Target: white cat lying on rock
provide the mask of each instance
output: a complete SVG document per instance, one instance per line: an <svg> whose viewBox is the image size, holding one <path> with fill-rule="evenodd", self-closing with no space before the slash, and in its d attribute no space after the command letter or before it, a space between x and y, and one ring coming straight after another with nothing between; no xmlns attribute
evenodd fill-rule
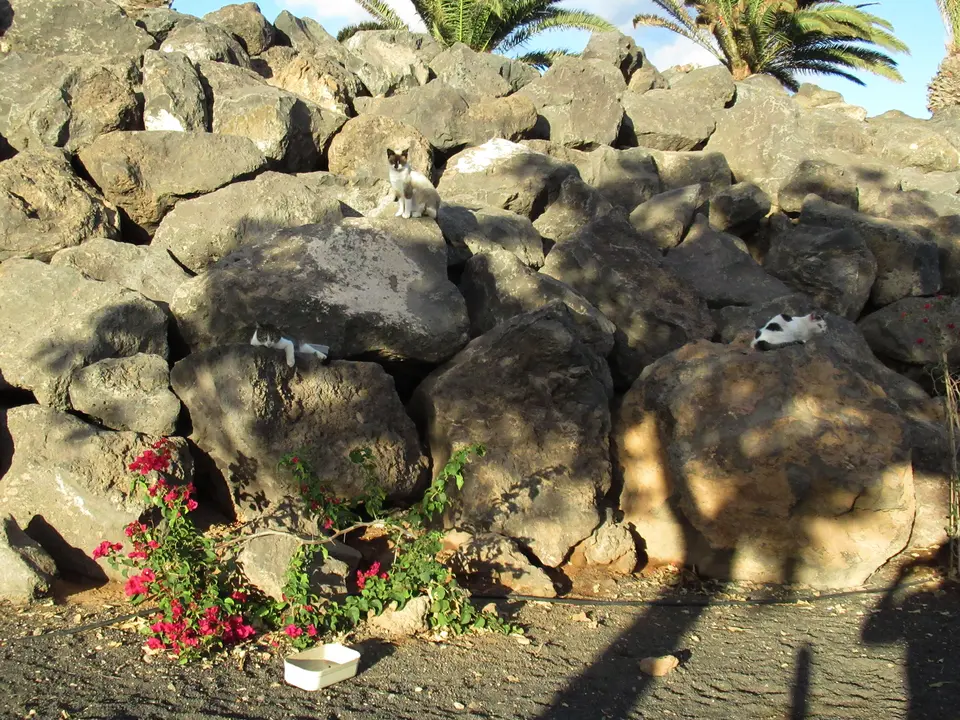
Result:
<svg viewBox="0 0 960 720"><path fill-rule="evenodd" d="M251 346L262 346L285 351L286 362L289 367L295 367L295 354L308 355L315 355L323 361L328 358L330 350L328 346L310 343L298 343L294 339L284 336L276 327L265 325L258 325L250 341Z"/></svg>
<svg viewBox="0 0 960 720"><path fill-rule="evenodd" d="M821 314L817 313L796 317L783 313L774 317L761 328L756 331L754 339L751 343L751 348L762 350L770 350L786 346L806 343L815 336L825 333L827 329L826 321Z"/></svg>

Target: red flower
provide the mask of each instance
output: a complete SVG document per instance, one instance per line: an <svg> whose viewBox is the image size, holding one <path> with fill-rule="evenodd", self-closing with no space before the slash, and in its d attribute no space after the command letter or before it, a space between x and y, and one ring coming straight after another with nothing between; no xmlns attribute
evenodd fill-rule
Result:
<svg viewBox="0 0 960 720"><path fill-rule="evenodd" d="M102 541L94 550L92 554L93 559L98 559L109 555L122 549L122 544L118 543L110 543L110 541Z"/></svg>
<svg viewBox="0 0 960 720"><path fill-rule="evenodd" d="M147 542L147 547L154 550L159 548L160 546L159 542L154 540L151 540Z"/></svg>
<svg viewBox="0 0 960 720"><path fill-rule="evenodd" d="M298 456L293 456L291 459L291 463L294 464L294 465L299 464L300 461Z"/></svg>
<svg viewBox="0 0 960 720"><path fill-rule="evenodd" d="M380 578L384 580L387 580L389 576L387 575L389 574L384 572L379 575Z"/></svg>
<svg viewBox="0 0 960 720"><path fill-rule="evenodd" d="M234 600L240 602L245 602L247 599L247 593L240 591L234 591L230 597Z"/></svg>
<svg viewBox="0 0 960 720"><path fill-rule="evenodd" d="M152 637L146 640L147 647L154 650L162 649L164 647L164 643L160 639L156 637Z"/></svg>
<svg viewBox="0 0 960 720"><path fill-rule="evenodd" d="M128 553L128 558L135 559L147 559L147 553L141 550L136 550Z"/></svg>
<svg viewBox="0 0 960 720"><path fill-rule="evenodd" d="M333 527L334 523L332 519L328 517L324 522L323 526L325 530L329 530Z"/></svg>
<svg viewBox="0 0 960 720"><path fill-rule="evenodd" d="M307 628L307 632L308 636L313 637L317 636L318 632L316 627L314 624L310 624Z"/></svg>
<svg viewBox="0 0 960 720"><path fill-rule="evenodd" d="M916 341L917 344L920 345L924 344L924 339L922 338L918 338Z"/></svg>
<svg viewBox="0 0 960 720"><path fill-rule="evenodd" d="M951 330L955 328L955 324L954 323L950 323L947 325L948 329L952 329Z"/></svg>
<svg viewBox="0 0 960 720"><path fill-rule="evenodd" d="M196 510L197 506L198 508L198 504L195 500L191 499L188 499L186 505L187 510L190 511Z"/></svg>
<svg viewBox="0 0 960 720"><path fill-rule="evenodd" d="M357 571L357 585L360 590L363 590L365 587L366 576L360 571Z"/></svg>
<svg viewBox="0 0 960 720"><path fill-rule="evenodd" d="M291 624L284 628L284 632L291 638L297 638L303 634L303 630L295 625Z"/></svg>
<svg viewBox="0 0 960 720"><path fill-rule="evenodd" d="M924 305L924 309L929 309L933 306L929 303L927 303Z"/></svg>
<svg viewBox="0 0 960 720"><path fill-rule="evenodd" d="M923 323L927 323L929 322L928 318L923 318L922 321Z"/></svg>

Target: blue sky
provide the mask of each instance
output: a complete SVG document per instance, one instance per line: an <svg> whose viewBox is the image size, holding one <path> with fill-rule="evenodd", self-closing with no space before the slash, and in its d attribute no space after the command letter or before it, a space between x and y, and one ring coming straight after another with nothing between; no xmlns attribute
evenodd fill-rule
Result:
<svg viewBox="0 0 960 720"><path fill-rule="evenodd" d="M860 75L868 83L863 88L843 79L809 78L816 84L841 92L848 102L864 106L872 116L895 108L917 117L929 117L926 108L926 88L945 53L945 32L934 0L879 0L869 11L885 18L894 24L896 34L911 48L911 54L897 56L905 83L896 83L870 75ZM651 28L632 29L631 19L636 13L653 11L651 0L564 0L563 5L591 10L621 27L624 32L632 35L657 67L664 69L671 65L691 62L703 64L715 62L707 52L668 31ZM352 0L263 0L258 2L262 12L271 22L284 8L296 15L314 18L333 34L346 25L370 17ZM554 32L543 35L530 49L561 47L574 51L581 50L589 35L581 32ZM199 16L230 3L222 0L174 0L174 10ZM408 0L387 0L408 22L415 19Z"/></svg>

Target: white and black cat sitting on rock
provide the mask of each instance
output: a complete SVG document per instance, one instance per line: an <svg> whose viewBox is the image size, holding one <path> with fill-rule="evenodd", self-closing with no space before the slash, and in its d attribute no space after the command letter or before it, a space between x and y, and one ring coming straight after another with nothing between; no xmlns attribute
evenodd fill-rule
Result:
<svg viewBox="0 0 960 720"><path fill-rule="evenodd" d="M387 148L387 155L389 166L389 180L392 190L391 201L396 200L399 206L396 215L405 218L417 218L425 216L436 219L440 203L439 194L429 179L424 175L411 167L408 158L409 149L399 153Z"/></svg>
<svg viewBox="0 0 960 720"><path fill-rule="evenodd" d="M791 345L804 344L815 336L825 333L827 329L826 322L822 314L814 312L807 315L795 317L785 313L781 313L770 320L756 332L750 348L760 350L771 350Z"/></svg>

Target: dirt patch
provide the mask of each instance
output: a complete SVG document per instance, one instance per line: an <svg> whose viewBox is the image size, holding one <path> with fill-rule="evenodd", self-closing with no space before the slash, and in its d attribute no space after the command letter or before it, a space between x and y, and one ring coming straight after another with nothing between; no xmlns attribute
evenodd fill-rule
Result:
<svg viewBox="0 0 960 720"><path fill-rule="evenodd" d="M312 694L284 684L282 652L262 642L211 661L183 667L160 656L144 655L135 620L70 634L57 632L127 613L130 609L115 586L73 594L63 585L57 598L25 608L0 607L0 676L4 679L0 717L103 720L225 718L244 720L491 718L542 720L601 718L729 718L732 712L743 718L876 720L956 717L960 701L960 681L953 658L960 643L960 592L926 567L890 567L874 591L833 596L798 595L794 589L694 584L686 575L665 569L651 576L600 582L581 574L573 586L582 591L600 584L607 601L583 600L578 603L506 602L500 606L528 628L523 639L486 634L436 641L417 639L394 644L358 635L347 641L363 653L358 677ZM685 662L664 678L651 678L638 671L642 658L682 651Z"/></svg>

